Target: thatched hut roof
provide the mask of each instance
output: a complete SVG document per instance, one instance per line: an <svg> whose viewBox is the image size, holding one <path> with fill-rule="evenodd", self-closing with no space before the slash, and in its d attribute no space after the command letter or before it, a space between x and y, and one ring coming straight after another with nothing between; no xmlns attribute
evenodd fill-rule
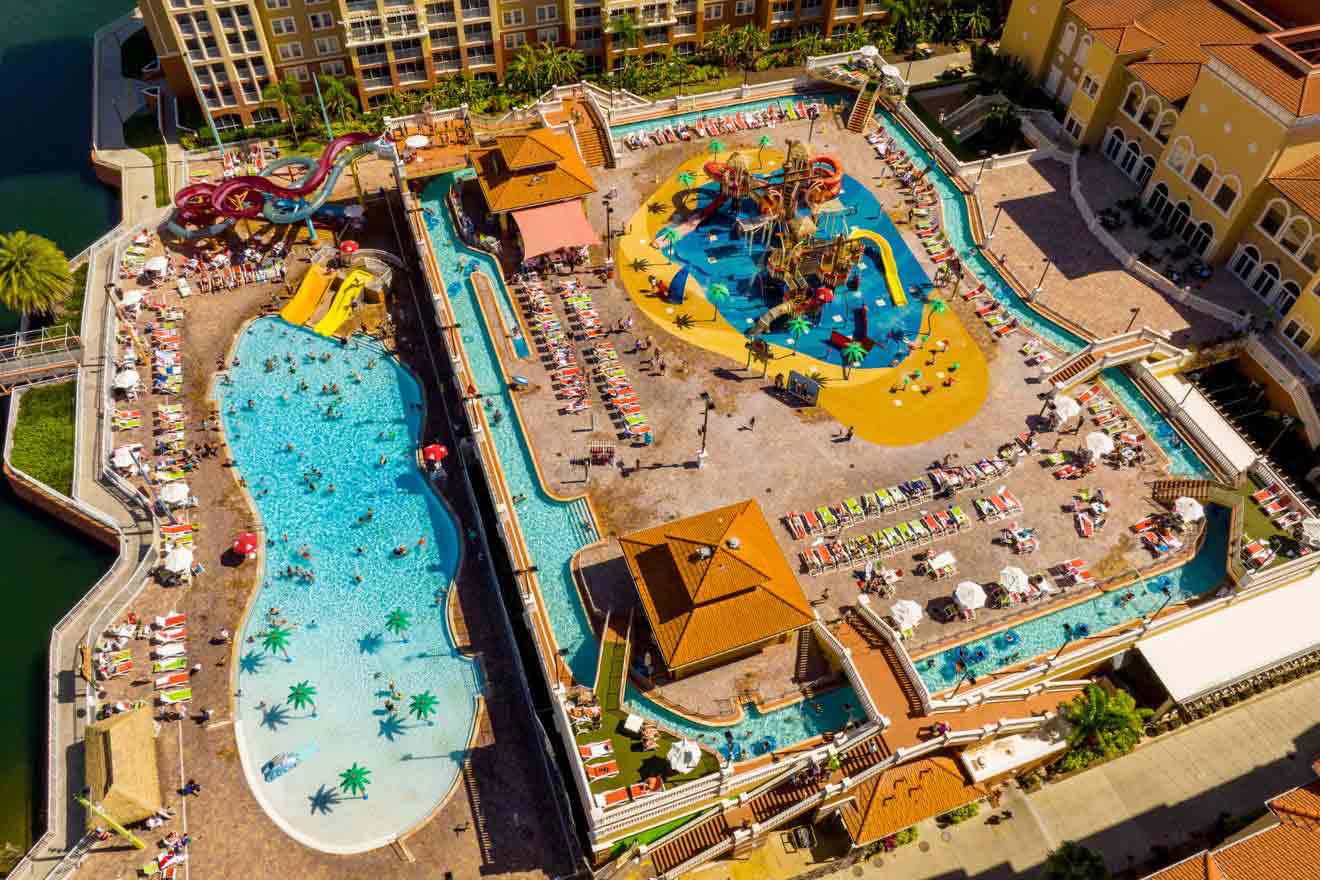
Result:
<svg viewBox="0 0 1320 880"><path fill-rule="evenodd" d="M144 706L94 723L87 728L85 739L85 780L90 791L89 799L122 825L143 821L164 807L156 757L153 719L150 707ZM94 825L97 817L89 814L89 823Z"/></svg>

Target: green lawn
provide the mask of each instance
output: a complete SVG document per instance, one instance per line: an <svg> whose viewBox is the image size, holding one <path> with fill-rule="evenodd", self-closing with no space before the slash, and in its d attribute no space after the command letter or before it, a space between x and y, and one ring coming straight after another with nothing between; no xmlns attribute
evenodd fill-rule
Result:
<svg viewBox="0 0 1320 880"><path fill-rule="evenodd" d="M36 387L22 393L11 453L12 465L64 495L71 494L73 473L75 432L75 404L76 382L67 382Z"/></svg>
<svg viewBox="0 0 1320 880"><path fill-rule="evenodd" d="M120 46L121 62L121 72L124 77L132 79L140 78L143 67L157 59L157 54L146 28L137 31L125 40Z"/></svg>
<svg viewBox="0 0 1320 880"><path fill-rule="evenodd" d="M623 838L615 843L611 850L609 858L614 859L635 844L647 845L656 842L671 832L689 823L699 816L701 811L698 811L647 830L643 832Z"/></svg>
<svg viewBox="0 0 1320 880"><path fill-rule="evenodd" d="M711 753L703 752L702 760L692 772L685 774L673 774L666 757L670 746L677 740L667 734L661 734L658 748L654 751L643 751L641 739L630 736L621 730L627 715L626 710L609 711L602 708L601 726L595 730L578 735L576 742L580 745L609 739L612 743L614 752L611 757L619 764L619 775L591 783L590 788L594 794L630 785L652 776L660 776L667 786L697 779L718 771L718 761Z"/></svg>
<svg viewBox="0 0 1320 880"><path fill-rule="evenodd" d="M744 73L740 70L728 72L722 76L701 82L668 87L648 96L654 100L671 97L681 94L687 96L707 93L735 87L742 84Z"/></svg>
<svg viewBox="0 0 1320 880"><path fill-rule="evenodd" d="M126 143L146 155L152 162L154 179L156 206L163 207L171 204L171 198L166 159L166 148L157 126L156 115L147 109L127 119L123 125L123 132Z"/></svg>
<svg viewBox="0 0 1320 880"><path fill-rule="evenodd" d="M1244 534L1253 539L1267 539L1278 552L1270 566L1295 557L1297 548L1296 542L1290 530L1284 530L1277 528L1262 509L1250 496L1261 488L1248 480L1245 485L1230 496L1229 503L1235 503L1240 499L1243 506L1242 524Z"/></svg>
<svg viewBox="0 0 1320 880"><path fill-rule="evenodd" d="M623 675L623 667L627 653L625 641L607 641L602 644L602 654L595 691L603 710L614 712L620 710L620 695L618 691Z"/></svg>

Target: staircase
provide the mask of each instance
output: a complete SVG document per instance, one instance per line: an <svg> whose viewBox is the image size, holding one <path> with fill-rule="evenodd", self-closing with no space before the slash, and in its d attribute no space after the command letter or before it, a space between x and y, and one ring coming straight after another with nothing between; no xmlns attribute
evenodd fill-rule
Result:
<svg viewBox="0 0 1320 880"><path fill-rule="evenodd" d="M845 624L852 628L867 645L881 653L893 673L893 677L907 702L909 715L922 715L924 710L918 690L906 673L903 665L895 653L892 645L872 628L871 624L855 612L845 614Z"/></svg>
<svg viewBox="0 0 1320 880"><path fill-rule="evenodd" d="M798 647L795 667L794 680L798 682L803 682L807 681L810 670L811 649L814 638L811 628L805 627L798 631Z"/></svg>
<svg viewBox="0 0 1320 880"><path fill-rule="evenodd" d="M662 876L668 871L682 864L702 851L724 842L731 833L723 812L719 812L706 819L699 822L689 830L656 848L651 854L652 862L657 874Z"/></svg>
<svg viewBox="0 0 1320 880"><path fill-rule="evenodd" d="M847 126L848 130L857 133L864 133L869 123L874 117L875 106L880 92L879 83L874 81L868 83L866 87L860 92L850 114Z"/></svg>
<svg viewBox="0 0 1320 880"><path fill-rule="evenodd" d="M564 111L571 123L584 160L589 167L605 167L607 163L607 156L603 140L606 135L602 132L589 108L574 98L566 98L563 103Z"/></svg>
<svg viewBox="0 0 1320 880"><path fill-rule="evenodd" d="M1234 491L1230 487L1212 480L1174 479L1155 480L1151 487L1151 496L1157 501L1168 504L1180 497L1189 497L1199 501L1215 500L1217 496L1223 497L1221 493Z"/></svg>
<svg viewBox="0 0 1320 880"><path fill-rule="evenodd" d="M1065 387L1075 384L1081 380L1076 377L1085 372L1096 362L1095 356L1089 352L1087 352L1071 360L1051 374L1050 381L1057 387Z"/></svg>

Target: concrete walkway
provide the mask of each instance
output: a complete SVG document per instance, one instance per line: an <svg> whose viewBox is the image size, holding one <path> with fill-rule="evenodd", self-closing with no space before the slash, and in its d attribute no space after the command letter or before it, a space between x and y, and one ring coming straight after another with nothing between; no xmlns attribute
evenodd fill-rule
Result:
<svg viewBox="0 0 1320 880"><path fill-rule="evenodd" d="M991 826L982 817L943 832L932 821L921 824L921 843L881 857L882 866L866 864L864 875L886 873L914 880L945 880L1033 876L1051 849L1064 840L1075 840L1103 853L1112 871L1147 861L1156 845L1172 846L1194 837L1210 826L1223 811L1235 816L1258 809L1270 796L1315 779L1309 763L1320 751L1320 724L1314 708L1320 704L1319 676L1276 690L1179 731L1153 739L1132 754L1028 795L1009 789L1000 808L1014 811L1014 819Z"/></svg>

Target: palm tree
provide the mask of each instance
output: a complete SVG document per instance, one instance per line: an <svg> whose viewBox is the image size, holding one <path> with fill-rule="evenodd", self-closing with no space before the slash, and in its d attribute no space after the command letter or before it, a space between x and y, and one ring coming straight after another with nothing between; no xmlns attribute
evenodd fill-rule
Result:
<svg viewBox="0 0 1320 880"><path fill-rule="evenodd" d="M263 101L273 102L278 104L289 121L292 139L295 144L299 141L297 130L297 117L302 115L302 109L305 104L300 84L290 75L281 80L273 80L262 90L261 97Z"/></svg>
<svg viewBox="0 0 1320 880"><path fill-rule="evenodd" d="M855 28L840 34L834 39L835 49L836 47L839 51L846 52L854 51L869 43L869 36L866 31L859 28Z"/></svg>
<svg viewBox="0 0 1320 880"><path fill-rule="evenodd" d="M308 681L304 680L290 686L287 702L297 711L310 706L314 717L316 713L315 699L317 692L317 688Z"/></svg>
<svg viewBox="0 0 1320 880"><path fill-rule="evenodd" d="M762 134L758 140L758 167L764 167L763 158L763 151L772 144L772 139L767 135Z"/></svg>
<svg viewBox="0 0 1320 880"><path fill-rule="evenodd" d="M798 64L804 64L807 58L824 54L825 38L817 31L809 31L801 35L793 45L792 55Z"/></svg>
<svg viewBox="0 0 1320 880"><path fill-rule="evenodd" d="M291 630L277 625L269 628L263 636L263 649L272 654L279 652L283 654L285 658L289 660L288 647L290 643Z"/></svg>
<svg viewBox="0 0 1320 880"><path fill-rule="evenodd" d="M928 0L884 0L888 13L887 21L894 29L898 47L909 48L919 41L919 35L929 28L928 16L930 11Z"/></svg>
<svg viewBox="0 0 1320 880"><path fill-rule="evenodd" d="M1110 880L1111 875L1101 855L1073 841L1064 841L1058 848L1050 853L1045 862L1041 880Z"/></svg>
<svg viewBox="0 0 1320 880"><path fill-rule="evenodd" d="M412 696L410 701L409 712L419 720L425 721L430 715L437 713L438 698L428 690Z"/></svg>
<svg viewBox="0 0 1320 880"><path fill-rule="evenodd" d="M672 226L668 226L660 233L659 237L663 243L663 246L672 249L678 238L676 230Z"/></svg>
<svg viewBox="0 0 1320 880"><path fill-rule="evenodd" d="M402 641L407 642L405 634L411 625L411 614L400 608L396 608L387 615L385 626L386 630L400 637Z"/></svg>
<svg viewBox="0 0 1320 880"><path fill-rule="evenodd" d="M25 314L36 313L48 313L67 300L72 290L72 277L66 256L50 239L21 230L6 234L0 234L0 305L12 312Z"/></svg>
<svg viewBox="0 0 1320 880"><path fill-rule="evenodd" d="M726 25L722 25L706 37L703 47L708 55L716 60L724 67L732 66L739 54L738 36Z"/></svg>
<svg viewBox="0 0 1320 880"><path fill-rule="evenodd" d="M964 15L963 25L968 36L978 39L990 31L991 23L984 6L978 4Z"/></svg>
<svg viewBox="0 0 1320 880"><path fill-rule="evenodd" d="M534 44L525 43L508 63L506 73L507 81L511 87L520 91L525 91L535 95L539 94L539 81L542 69L542 62L541 57Z"/></svg>
<svg viewBox="0 0 1320 880"><path fill-rule="evenodd" d="M363 800L367 800L366 788L370 781L371 770L360 766L355 761L350 768L340 773L340 789L349 794L360 794Z"/></svg>
<svg viewBox="0 0 1320 880"><path fill-rule="evenodd" d="M718 155L726 149L725 144L718 139L713 139L708 146L708 151L711 153L715 160L718 160Z"/></svg>
<svg viewBox="0 0 1320 880"><path fill-rule="evenodd" d="M578 80L585 65L585 57L581 51L569 47L546 43L541 46L541 65L548 85L555 85Z"/></svg>
<svg viewBox="0 0 1320 880"><path fill-rule="evenodd" d="M852 341L844 345L841 351L842 359L844 367L845 379L847 379L851 368L855 367L865 359L867 352L860 342Z"/></svg>
<svg viewBox="0 0 1320 880"><path fill-rule="evenodd" d="M644 273L658 264L653 264L648 260L642 257L638 257L633 259L629 265L632 270L639 273Z"/></svg>
<svg viewBox="0 0 1320 880"><path fill-rule="evenodd" d="M797 339L809 332L812 326L810 321L803 315L797 314L790 319L787 325L787 329L790 335Z"/></svg>
<svg viewBox="0 0 1320 880"><path fill-rule="evenodd" d="M749 71L754 67L759 56L769 47L769 38L767 33L753 24L748 24L736 32L734 36L737 56L744 73L744 84L746 84Z"/></svg>
<svg viewBox="0 0 1320 880"><path fill-rule="evenodd" d="M1073 726L1069 741L1070 746L1093 749L1106 757L1127 752L1140 740L1143 724L1143 720L1132 696L1120 688L1111 695L1105 688L1092 684L1065 706L1064 715Z"/></svg>
<svg viewBox="0 0 1320 880"><path fill-rule="evenodd" d="M359 108L358 101L352 90L351 81L344 78L323 74L318 77L322 99L328 112L336 119L342 122L355 117Z"/></svg>
<svg viewBox="0 0 1320 880"><path fill-rule="evenodd" d="M729 290L726 284L720 282L716 282L710 286L707 292L707 299L711 302L714 307L714 312L711 319L712 322L717 320L719 314L718 303L726 299L729 294Z"/></svg>
<svg viewBox="0 0 1320 880"><path fill-rule="evenodd" d="M634 48L640 43L641 29L636 19L629 13L610 20L609 29L612 43L616 43L624 50L625 56L629 49Z"/></svg>
<svg viewBox="0 0 1320 880"><path fill-rule="evenodd" d="M927 333L933 333L933 320L935 315L941 315L947 312L948 308L947 304L941 297L935 296L930 296L927 301L930 308L930 312L927 319Z"/></svg>

